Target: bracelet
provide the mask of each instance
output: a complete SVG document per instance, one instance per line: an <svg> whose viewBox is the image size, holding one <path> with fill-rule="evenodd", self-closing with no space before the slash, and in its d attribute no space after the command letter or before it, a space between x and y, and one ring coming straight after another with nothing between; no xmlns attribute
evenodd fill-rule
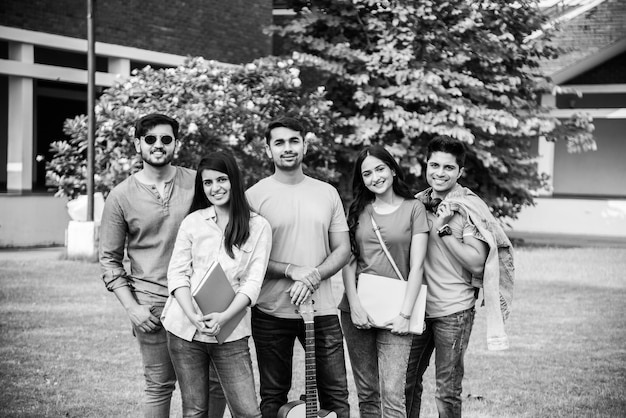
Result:
<svg viewBox="0 0 626 418"><path fill-rule="evenodd" d="M405 319L410 320L411 316L412 315L407 315L401 312L400 311L399 316L400 316Z"/></svg>
<svg viewBox="0 0 626 418"><path fill-rule="evenodd" d="M288 264L284 271L284 277L288 278L288 275L287 275L289 267L292 265L290 264Z"/></svg>

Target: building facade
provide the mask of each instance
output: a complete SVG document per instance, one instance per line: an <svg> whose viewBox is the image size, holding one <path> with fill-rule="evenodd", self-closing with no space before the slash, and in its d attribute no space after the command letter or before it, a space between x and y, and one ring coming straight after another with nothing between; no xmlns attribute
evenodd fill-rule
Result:
<svg viewBox="0 0 626 418"><path fill-rule="evenodd" d="M3 0L0 4L0 247L16 247L46 245L64 245L66 227L69 220L66 207L67 200L54 197L54 186L46 182L45 165L52 157L49 150L51 142L65 138L62 128L64 120L87 112L87 1ZM157 68L181 65L187 56L200 56L229 64L242 64L271 53L271 38L263 34L262 28L272 23L272 2L267 0L189 0L178 2L134 0L93 0L93 19L95 31L96 76L97 92L113 84L118 78L130 75L132 70L150 65Z"/></svg>
<svg viewBox="0 0 626 418"><path fill-rule="evenodd" d="M524 210L512 225L511 236L539 241L543 237L548 241L555 235L571 236L584 241L608 241L626 243L626 131L626 2L619 0L546 0L547 12L552 18L551 27L558 29L551 38L564 50L559 58L543 64L544 73L567 92L543 96L542 104L550 108L553 116L564 119L577 112L583 112L592 116L595 127L594 136L597 146L596 150L572 153L568 151L567 142L543 142L538 144L539 169L550 177L550 189L540 193L535 206Z"/></svg>
<svg viewBox="0 0 626 418"><path fill-rule="evenodd" d="M535 205L522 211L518 219L510 221L513 238L554 240L555 236L593 240L626 242L626 99L626 0L543 0L542 4L559 30L553 37L565 51L558 59L544 64L544 72L559 85L577 92L543 96L543 102L557 118L566 118L575 112L585 112L594 117L597 150L580 153L569 153L565 142L541 142L536 145L540 170L550 176L550 190L540 192ZM0 248L57 245L65 245L65 231L68 225L67 200L54 197L55 188L46 182L45 162L50 160L49 144L63 138L63 120L87 112L87 1L3 0L0 4ZM137 68L178 66L188 56L199 56L231 64L241 64L271 53L281 46L263 33L263 26L290 18L289 1L249 0L188 0L177 2L153 0L93 0L96 46L96 84L99 92Z"/></svg>

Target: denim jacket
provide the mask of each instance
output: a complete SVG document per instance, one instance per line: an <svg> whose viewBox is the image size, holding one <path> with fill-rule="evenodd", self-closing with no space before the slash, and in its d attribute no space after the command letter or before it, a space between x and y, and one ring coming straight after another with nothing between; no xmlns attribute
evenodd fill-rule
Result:
<svg viewBox="0 0 626 418"><path fill-rule="evenodd" d="M504 329L504 321L509 317L511 306L514 282L514 256L512 244L501 226L492 214L487 204L468 188L457 185L444 199L452 203L452 208L466 217L474 224L489 246L489 251L482 276L472 276L472 283L475 287L483 289L483 304L486 308L487 328L487 344L489 350L506 350L509 346L508 338ZM427 200L431 192L430 188L416 195L422 201Z"/></svg>

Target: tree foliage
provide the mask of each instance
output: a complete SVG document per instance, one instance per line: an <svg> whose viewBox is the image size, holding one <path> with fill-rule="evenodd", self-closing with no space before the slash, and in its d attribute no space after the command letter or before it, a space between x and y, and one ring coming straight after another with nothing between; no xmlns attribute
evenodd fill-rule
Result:
<svg viewBox="0 0 626 418"><path fill-rule="evenodd" d="M106 90L96 104L95 190L105 193L142 165L134 151L132 126L139 117L153 111L171 115L181 121L181 145L175 163L193 168L206 152L228 148L236 156L248 185L269 174L272 166L264 153L263 131L266 123L277 115L290 114L302 118L309 127L309 153L305 161L308 174L338 184L347 204L354 155L364 144L383 143L406 169L415 191L426 186L422 175L427 141L438 134L448 134L470 144L463 183L483 197L497 217L515 217L523 206L533 204L533 193L545 185L545 178L537 172L534 144L541 139L567 141L570 151L594 149L591 120L580 115L567 120L554 119L540 104L540 96L553 88L540 71L539 63L558 54L548 37L528 37L546 22L531 0L499 0L377 0L291 0L297 15L283 26L270 28L270 32L285 39L295 52L288 58L266 57L244 66L228 66L199 58L190 58L180 68L158 69L147 67ZM65 132L71 139L53 142L54 159L47 164L48 175L59 187L58 194L73 198L86 191L87 116L83 115L65 122Z"/></svg>
<svg viewBox="0 0 626 418"><path fill-rule="evenodd" d="M533 203L533 193L544 185L544 178L538 174L531 146L539 139L566 140L572 149L594 148L590 120L580 116L563 122L552 117L539 105L540 95L551 87L539 70L539 60L554 57L557 52L550 44L547 36L530 40L529 35L539 29L545 20L532 1L486 0L398 0L294 0L292 4L297 13L289 23L269 29L271 33L285 38L294 50L293 57L303 68L314 68L325 84L335 109L341 114L338 127L344 147L338 158L349 163L355 151L364 144L384 143L412 175L412 183L417 189L426 185L421 177L426 143L435 135L446 134L471 144L463 183L485 198L497 217L515 217L522 207Z"/></svg>
<svg viewBox="0 0 626 418"><path fill-rule="evenodd" d="M176 118L181 123L179 137L182 143L174 163L193 168L207 152L226 149L233 153L243 171L246 184L250 185L271 172L271 164L264 152L263 131L268 121L278 115L288 114L301 118L311 133L307 134L309 149L304 168L313 176L334 182L339 179L335 168L334 129L336 117L322 87L308 92L302 92L299 70L292 61L275 58L264 58L243 66L229 66L200 58L190 58L179 68L155 69L149 67L133 72L132 76L107 89L97 101L96 110L95 163L95 190L107 194L110 189L141 167L141 162L133 147L133 123L143 115L158 111ZM47 166L47 174L58 186L57 195L73 198L86 191L87 116L82 115L65 122L64 131L71 139L52 142L52 149L55 155Z"/></svg>

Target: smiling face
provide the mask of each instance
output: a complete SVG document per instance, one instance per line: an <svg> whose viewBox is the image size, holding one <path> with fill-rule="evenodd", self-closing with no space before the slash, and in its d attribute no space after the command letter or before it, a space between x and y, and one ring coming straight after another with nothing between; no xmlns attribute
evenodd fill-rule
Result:
<svg viewBox="0 0 626 418"><path fill-rule="evenodd" d="M219 206L229 205L231 192L231 184L228 175L219 171L213 170L203 170L201 175L203 188L205 194L212 205Z"/></svg>
<svg viewBox="0 0 626 418"><path fill-rule="evenodd" d="M175 139L167 145L162 142L162 137L169 136L174 139L173 128L167 124L161 124L153 127L146 132L144 136L135 139L135 147L137 152L140 153L143 162L155 167L162 167L169 164L173 160L177 143ZM153 136L157 138L153 144L148 144L145 139L145 137Z"/></svg>
<svg viewBox="0 0 626 418"><path fill-rule="evenodd" d="M300 132L284 127L278 127L271 130L270 138L266 146L266 152L269 158L273 161L276 168L283 171L290 171L298 169L301 165L307 149L306 143Z"/></svg>
<svg viewBox="0 0 626 418"><path fill-rule="evenodd" d="M361 177L366 188L376 195L383 195L392 190L393 182L395 174L393 170L384 162L380 159L369 154L363 161L361 165Z"/></svg>
<svg viewBox="0 0 626 418"><path fill-rule="evenodd" d="M427 163L426 176L426 180L433 190L433 197L441 198L443 199L456 184L463 172L463 168L460 168L453 154L438 151L433 152Z"/></svg>

